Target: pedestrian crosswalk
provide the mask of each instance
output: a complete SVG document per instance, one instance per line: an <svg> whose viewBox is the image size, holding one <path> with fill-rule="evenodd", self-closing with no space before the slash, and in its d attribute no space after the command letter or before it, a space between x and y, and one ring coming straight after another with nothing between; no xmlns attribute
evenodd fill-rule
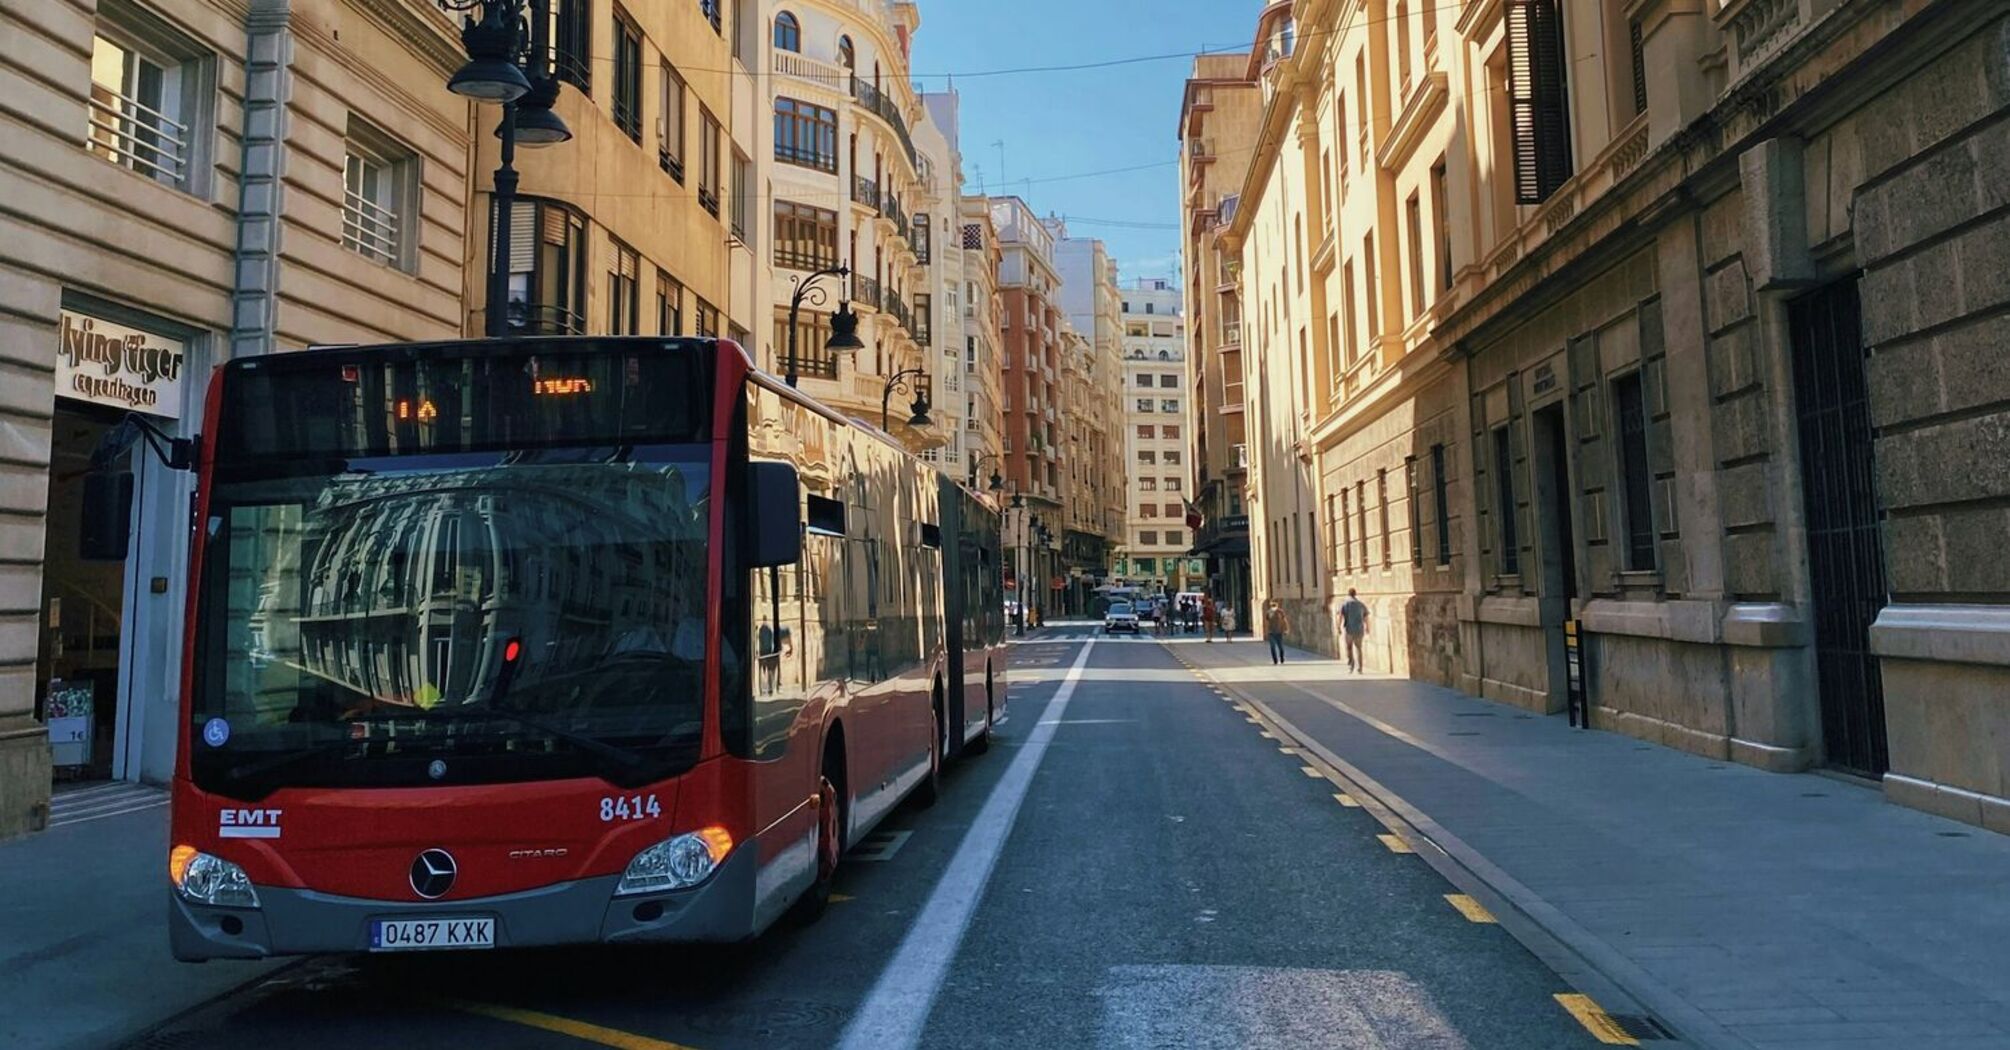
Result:
<svg viewBox="0 0 2010 1050"><path fill-rule="evenodd" d="M49 827L53 828L95 820L166 807L169 801L168 792L142 783L112 782L58 791L51 799Z"/></svg>

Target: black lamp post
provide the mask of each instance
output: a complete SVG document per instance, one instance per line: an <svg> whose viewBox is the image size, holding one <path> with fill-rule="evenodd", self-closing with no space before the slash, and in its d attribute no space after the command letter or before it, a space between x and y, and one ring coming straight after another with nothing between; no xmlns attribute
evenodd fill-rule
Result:
<svg viewBox="0 0 2010 1050"><path fill-rule="evenodd" d="M559 91L549 67L547 0L437 0L443 10L465 15L462 38L469 60L447 83L449 90L476 101L502 103L502 119L495 132L501 141L500 162L494 176L492 237L486 286L486 334L497 339L510 335L508 311L509 250L518 177L513 165L516 145L535 148L569 141L572 133L552 109Z"/></svg>
<svg viewBox="0 0 2010 1050"><path fill-rule="evenodd" d="M970 486L974 488L978 483L978 477L982 464L988 460L997 460L1002 462L1002 455L998 453L986 453L975 458L972 462L970 470L969 481ZM995 467L988 482L988 489L992 492L1002 492L1006 481Z"/></svg>
<svg viewBox="0 0 2010 1050"><path fill-rule="evenodd" d="M820 282L823 277L837 277L841 283L852 273L846 265L840 265L821 270L794 281L794 289L791 299L786 345L785 380L790 387L797 387L799 378L798 327L800 311L805 302L820 307L829 301L829 292ZM840 298L838 308L831 318L832 336L825 346L826 352L851 352L864 349L864 345L857 335L858 317L849 308L847 300Z"/></svg>
<svg viewBox="0 0 2010 1050"><path fill-rule="evenodd" d="M917 427L928 426L931 422L927 414L930 406L926 393L908 383L907 379L924 377L926 373L924 368L916 367L898 371L889 377L883 390L882 403L882 430L888 430L890 422L890 400L895 390L915 393L915 400L911 403L912 415L908 421L909 425Z"/></svg>

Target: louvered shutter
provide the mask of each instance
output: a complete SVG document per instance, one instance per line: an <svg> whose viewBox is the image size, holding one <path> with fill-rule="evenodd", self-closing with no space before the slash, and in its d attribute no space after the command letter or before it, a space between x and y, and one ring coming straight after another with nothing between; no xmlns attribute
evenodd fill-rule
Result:
<svg viewBox="0 0 2010 1050"><path fill-rule="evenodd" d="M1570 177L1572 166L1568 123L1566 66L1560 10L1554 0L1507 0L1506 11L1510 110L1517 202L1532 205L1545 200Z"/></svg>
<svg viewBox="0 0 2010 1050"><path fill-rule="evenodd" d="M532 203L517 202L513 205L511 217L510 251L508 273L529 273L535 268L537 228L537 206Z"/></svg>

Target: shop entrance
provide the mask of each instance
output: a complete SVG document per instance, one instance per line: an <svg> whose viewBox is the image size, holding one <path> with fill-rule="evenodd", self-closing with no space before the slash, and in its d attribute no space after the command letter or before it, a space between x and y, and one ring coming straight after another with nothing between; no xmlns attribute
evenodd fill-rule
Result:
<svg viewBox="0 0 2010 1050"><path fill-rule="evenodd" d="M37 712L49 729L56 780L100 780L112 777L120 714L121 658L127 564L124 551L91 551L84 535L83 507L92 454L106 433L126 415L122 411L58 398L55 403L42 582L37 679Z"/></svg>

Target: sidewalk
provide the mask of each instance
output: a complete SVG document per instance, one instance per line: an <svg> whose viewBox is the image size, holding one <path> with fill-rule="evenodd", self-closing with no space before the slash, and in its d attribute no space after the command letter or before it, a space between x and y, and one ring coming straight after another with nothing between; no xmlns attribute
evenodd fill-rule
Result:
<svg viewBox="0 0 2010 1050"><path fill-rule="evenodd" d="M194 966L173 961L167 945L167 811L164 791L123 783L62 792L52 801L50 829L0 843L0 1003L0 1046L13 1050L94 1050L119 1044L180 1013L270 971L280 964L214 962Z"/></svg>
<svg viewBox="0 0 2010 1050"><path fill-rule="evenodd" d="M1887 803L1876 790L1816 774L1780 775L1710 760L1613 733L1572 730L1561 715L1546 718L1425 683L1346 672L1343 664L1293 649L1285 665L1271 666L1262 643L1181 645L1180 656L1271 711L1309 749L1362 778L1361 788L1410 822L1543 932L1562 943L1695 1046L1791 1050L2010 1048L2010 838Z"/></svg>

